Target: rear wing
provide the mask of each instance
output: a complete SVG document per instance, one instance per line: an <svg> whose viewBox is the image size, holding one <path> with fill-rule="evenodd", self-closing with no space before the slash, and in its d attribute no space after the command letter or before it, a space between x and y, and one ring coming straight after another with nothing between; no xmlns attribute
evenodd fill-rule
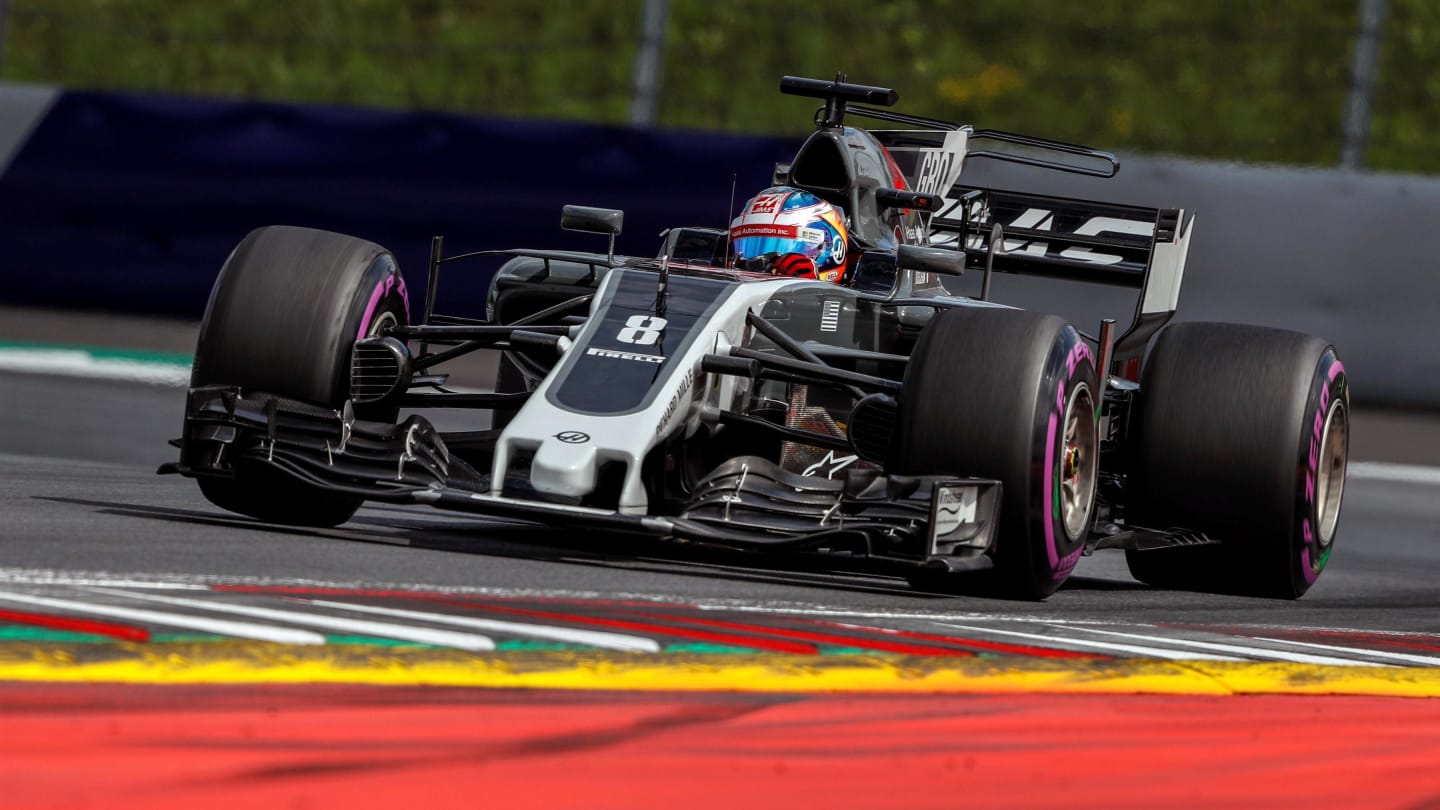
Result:
<svg viewBox="0 0 1440 810"><path fill-rule="evenodd" d="M1135 322L1117 344L1115 360L1123 365L1140 356L1150 336L1170 319L1177 307L1195 217L1182 209L1142 207L966 186L956 183L947 195L946 208L929 218L929 243L965 252L967 266L987 272L993 271L1113 285L1139 290Z"/></svg>
<svg viewBox="0 0 1440 810"><path fill-rule="evenodd" d="M1181 209L1157 209L968 186L959 183L966 160L984 157L1091 176L1110 177L1118 171L1119 161L1111 154L1079 145L961 126L879 110L852 107L851 112L931 128L918 130L872 130L910 190L938 198L938 212L907 212L902 223L910 242L964 250L969 267L1118 285L1142 290L1140 313L1175 310L1192 221ZM998 241L994 238L997 226L1005 237Z"/></svg>

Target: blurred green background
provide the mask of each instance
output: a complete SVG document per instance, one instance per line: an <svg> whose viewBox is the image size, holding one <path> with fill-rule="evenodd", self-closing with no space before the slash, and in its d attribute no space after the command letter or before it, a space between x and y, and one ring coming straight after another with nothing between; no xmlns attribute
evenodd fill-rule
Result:
<svg viewBox="0 0 1440 810"><path fill-rule="evenodd" d="M1061 2L1054 0L835 0L789 4L762 0L667 0L659 44L660 72L653 120L655 126L754 133L798 133L809 129L809 102L777 94L778 76L788 73L827 77L844 70L852 81L895 87L904 111L1126 151L1322 166L1338 164L1365 0L1172 0ZM647 0L192 0L0 0L0 79L96 88L617 123L629 122ZM1378 44L1364 152L1356 165L1375 170L1440 173L1440 1L1378 0L1383 15L1371 41Z"/></svg>

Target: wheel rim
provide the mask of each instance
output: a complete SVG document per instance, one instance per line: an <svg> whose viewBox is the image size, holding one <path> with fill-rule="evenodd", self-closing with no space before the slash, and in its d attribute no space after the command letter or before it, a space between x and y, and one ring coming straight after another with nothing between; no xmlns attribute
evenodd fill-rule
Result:
<svg viewBox="0 0 1440 810"><path fill-rule="evenodd" d="M1066 536L1071 542L1079 539L1084 531L1095 497L1098 447L1094 400L1087 383L1081 383L1070 398L1065 410L1061 465L1060 510Z"/></svg>
<svg viewBox="0 0 1440 810"><path fill-rule="evenodd" d="M1326 548L1333 542L1345 481L1348 456L1348 417L1343 400L1336 398L1332 403L1327 413L1322 431L1316 473L1316 488L1315 503L1318 527L1317 538L1321 548Z"/></svg>
<svg viewBox="0 0 1440 810"><path fill-rule="evenodd" d="M398 319L394 313L389 311L384 311L377 316L372 322L366 337L378 337L385 330L398 325Z"/></svg>

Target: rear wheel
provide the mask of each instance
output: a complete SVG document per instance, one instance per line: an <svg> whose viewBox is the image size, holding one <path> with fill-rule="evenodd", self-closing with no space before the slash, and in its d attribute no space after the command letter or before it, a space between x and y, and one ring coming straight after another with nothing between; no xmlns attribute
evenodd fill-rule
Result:
<svg viewBox="0 0 1440 810"><path fill-rule="evenodd" d="M1053 315L998 308L959 308L939 311L920 338L909 360L900 398L896 437L889 468L898 473L987 477L1001 480L1003 488L999 533L993 553L998 585L1008 595L1040 599L1054 592L1068 578L1081 554L1093 519L1099 444L1096 417L1100 391L1091 348L1071 325ZM918 584L934 586L934 578L923 575Z"/></svg>
<svg viewBox="0 0 1440 810"><path fill-rule="evenodd" d="M1126 552L1131 574L1151 585L1296 599L1312 586L1329 561L1336 533L1348 458L1349 392L1345 371L1333 348L1318 338L1290 331L1236 324L1188 323L1167 327L1160 335L1143 372L1130 516L1137 525L1202 531L1222 544Z"/></svg>
<svg viewBox="0 0 1440 810"><path fill-rule="evenodd" d="M190 385L218 384L237 385L245 392L262 392L338 409L347 398L349 357L354 341L389 327L409 324L405 286L392 255L377 244L336 233L286 226L272 226L251 231L232 253L215 284L200 331ZM197 479L203 495L217 506L265 521L297 525L332 526L350 519L362 500L306 487L264 465L241 462L232 478L204 477ZM395 412L359 413L364 419L393 420Z"/></svg>

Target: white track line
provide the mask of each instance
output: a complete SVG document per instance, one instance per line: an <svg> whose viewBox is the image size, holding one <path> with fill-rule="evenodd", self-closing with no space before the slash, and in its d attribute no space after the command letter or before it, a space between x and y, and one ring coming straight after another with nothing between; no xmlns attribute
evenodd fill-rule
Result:
<svg viewBox="0 0 1440 810"><path fill-rule="evenodd" d="M364 621L206 600L163 596L127 591L90 588L94 592L197 609L242 615L360 635L388 638L473 651L489 651L494 649L494 643L490 638L481 635L429 629L390 623Z"/></svg>
<svg viewBox="0 0 1440 810"><path fill-rule="evenodd" d="M0 592L0 600L89 614L185 628L222 635L287 644L322 645L326 643L325 637L317 633L291 628L284 628L196 616L52 598Z"/></svg>
<svg viewBox="0 0 1440 810"><path fill-rule="evenodd" d="M1383 481L1432 485L1440 486L1440 467L1370 461L1368 462L1350 462L1347 467L1347 477Z"/></svg>
<svg viewBox="0 0 1440 810"><path fill-rule="evenodd" d="M1137 645L1095 641L984 627L935 622L941 626L984 634L995 634L1045 642L1052 646L1078 646L1124 653L1146 657L1173 660L1204 660L1237 661L1244 660L1233 656L1198 653Z"/></svg>
<svg viewBox="0 0 1440 810"><path fill-rule="evenodd" d="M655 653L660 651L660 644L653 639L637 636L477 618L437 613L310 599L304 601L322 607L462 626L491 631L579 644L621 651Z"/></svg>
<svg viewBox="0 0 1440 810"><path fill-rule="evenodd" d="M93 586L117 588L138 588L160 590L210 591L209 586L204 584L157 580L142 580L129 578L125 575L112 576L101 574L91 576L66 574L62 572L31 572L0 569L0 583L15 585L70 586Z"/></svg>
<svg viewBox="0 0 1440 810"><path fill-rule="evenodd" d="M1364 649L1282 639L1262 637L1257 637L1257 640L1324 650L1353 654L1359 656L1368 656L1431 667L1440 666L1440 657Z"/></svg>
<svg viewBox="0 0 1440 810"><path fill-rule="evenodd" d="M686 603L703 611L726 611L769 614L783 613L791 615L854 619L893 619L935 621L946 620L986 621L1035 620L1034 616L985 612L930 611L882 610L867 610L805 606L799 603L786 602L766 603L756 603L739 600L728 602L722 599ZM655 597L644 597L653 601Z"/></svg>
<svg viewBox="0 0 1440 810"><path fill-rule="evenodd" d="M189 384L191 367L185 364L110 357L98 357L83 349L37 348L6 348L0 348L0 370L138 382L158 385L181 386Z"/></svg>
<svg viewBox="0 0 1440 810"><path fill-rule="evenodd" d="M1345 666L1353 666L1357 664L1370 664L1369 662L1300 653L1291 653L1241 645L1209 642L1164 636L1158 636L1103 630L1088 627L1071 625L1070 628L1090 633L1100 634L1139 641L1187 647L1221 653L1230 653L1243 657L1320 665ZM1384 664L1371 664L1377 666L1389 666Z"/></svg>

